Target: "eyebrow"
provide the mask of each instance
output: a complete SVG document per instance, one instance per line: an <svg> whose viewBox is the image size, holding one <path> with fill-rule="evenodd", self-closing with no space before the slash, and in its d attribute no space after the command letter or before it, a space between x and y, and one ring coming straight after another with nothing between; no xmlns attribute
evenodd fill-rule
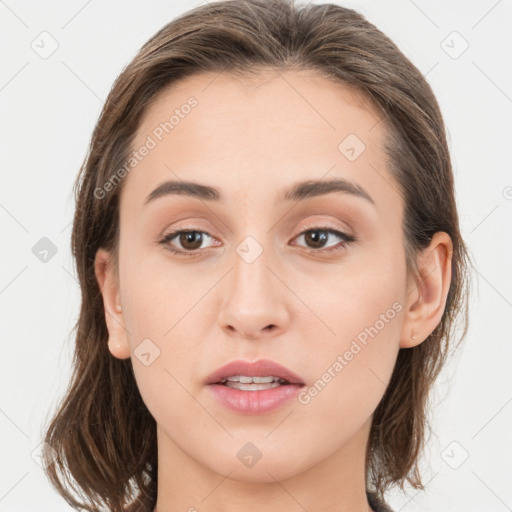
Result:
<svg viewBox="0 0 512 512"><path fill-rule="evenodd" d="M282 200L289 201L299 200L323 195L335 192L341 192L365 199L374 205L375 202L365 189L356 183L344 178L336 178L329 180L310 180L297 183L285 190L281 197ZM170 180L163 183L156 187L147 197L143 205L145 205L161 197L169 195L185 195L208 201L222 201L222 196L220 191L213 187L188 181L174 181Z"/></svg>

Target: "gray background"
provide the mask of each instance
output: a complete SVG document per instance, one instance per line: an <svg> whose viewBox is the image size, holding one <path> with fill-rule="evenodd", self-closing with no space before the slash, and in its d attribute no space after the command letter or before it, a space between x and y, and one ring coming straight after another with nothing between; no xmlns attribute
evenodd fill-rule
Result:
<svg viewBox="0 0 512 512"><path fill-rule="evenodd" d="M2 263L0 267L1 342L0 407L0 511L71 511L45 479L37 459L43 423L69 380L73 340L69 334L78 315L79 294L69 247L74 204L71 189L102 105L115 78L140 47L152 35L175 16L200 4L192 1L114 2L85 1L47 2L0 0L0 97L1 161L0 218L2 233ZM458 204L463 235L476 262L469 333L457 357L441 376L434 391L433 432L422 460L427 488L425 493L406 488L407 495L392 491L388 501L396 511L503 511L512 509L512 487L510 479L512 408L512 343L508 320L512 313L512 174L510 169L512 132L512 81L510 63L512 43L512 4L511 0L451 1L394 0L338 3L357 9L389 36L425 74L439 100L447 126L454 164ZM55 253L40 253L43 236L52 241Z"/></svg>

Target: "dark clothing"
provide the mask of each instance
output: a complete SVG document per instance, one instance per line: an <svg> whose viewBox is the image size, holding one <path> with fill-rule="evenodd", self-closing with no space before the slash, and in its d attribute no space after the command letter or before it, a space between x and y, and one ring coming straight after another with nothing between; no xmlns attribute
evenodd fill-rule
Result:
<svg viewBox="0 0 512 512"><path fill-rule="evenodd" d="M393 511L386 503L379 499L377 497L375 494L367 491L367 498L369 503L371 507L374 512L393 512Z"/></svg>

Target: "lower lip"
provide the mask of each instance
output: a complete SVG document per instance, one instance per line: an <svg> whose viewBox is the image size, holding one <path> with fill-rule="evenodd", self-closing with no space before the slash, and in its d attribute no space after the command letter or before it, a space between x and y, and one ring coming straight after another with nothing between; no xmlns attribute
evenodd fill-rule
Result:
<svg viewBox="0 0 512 512"><path fill-rule="evenodd" d="M238 413L251 415L255 415L267 413L274 411L282 407L289 401L297 396L303 385L292 384L284 385L264 390L250 391L245 391L232 388L219 384L211 384L207 386L218 401L229 409Z"/></svg>

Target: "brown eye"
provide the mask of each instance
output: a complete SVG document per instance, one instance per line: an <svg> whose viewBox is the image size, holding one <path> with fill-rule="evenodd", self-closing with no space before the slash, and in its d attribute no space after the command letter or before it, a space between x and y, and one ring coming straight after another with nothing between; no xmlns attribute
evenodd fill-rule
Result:
<svg viewBox="0 0 512 512"><path fill-rule="evenodd" d="M161 244L166 246L171 252L187 255L193 255L200 252L203 244L208 238L214 240L208 233L197 230L179 230L165 235L160 242Z"/></svg>
<svg viewBox="0 0 512 512"><path fill-rule="evenodd" d="M340 231L324 227L315 228L309 229L301 233L297 238L303 237L306 244L306 248L312 250L312 252L327 252L340 250L357 240L353 236L347 235ZM326 245L330 239L337 239L335 238L341 239L341 242L328 245Z"/></svg>
<svg viewBox="0 0 512 512"><path fill-rule="evenodd" d="M327 235L326 231L318 230L311 230L304 233L304 238L306 242L310 247L317 248L322 248L326 243L328 239L328 235Z"/></svg>
<svg viewBox="0 0 512 512"><path fill-rule="evenodd" d="M202 243L202 232L191 231L189 232L183 232L178 235L178 239L183 248L187 250L194 250L199 249Z"/></svg>

